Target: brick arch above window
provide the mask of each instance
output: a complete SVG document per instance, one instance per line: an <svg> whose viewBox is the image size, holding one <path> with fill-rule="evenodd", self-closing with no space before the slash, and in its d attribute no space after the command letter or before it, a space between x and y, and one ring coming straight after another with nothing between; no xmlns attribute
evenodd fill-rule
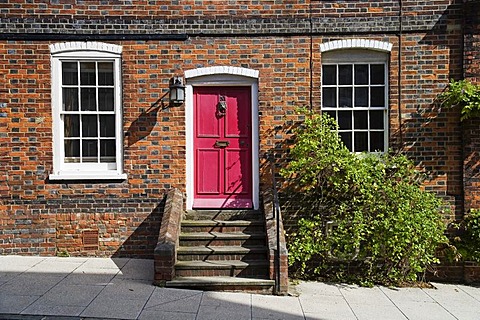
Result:
<svg viewBox="0 0 480 320"><path fill-rule="evenodd" d="M324 52L342 49L367 49L384 52L391 52L393 45L392 43L374 40L364 39L346 39L342 40L337 40L324 43L320 44L320 51Z"/></svg>
<svg viewBox="0 0 480 320"><path fill-rule="evenodd" d="M114 54L122 54L122 46L117 45L109 43L97 42L86 42L65 42L52 44L49 46L51 54L57 54L75 51L75 52L82 51L94 51L107 53Z"/></svg>
<svg viewBox="0 0 480 320"><path fill-rule="evenodd" d="M252 78L259 78L259 71L251 69L239 67L227 66L212 66L214 67L196 68L198 69L189 70L185 71L185 78L191 78L203 76L207 76L224 74L240 76Z"/></svg>

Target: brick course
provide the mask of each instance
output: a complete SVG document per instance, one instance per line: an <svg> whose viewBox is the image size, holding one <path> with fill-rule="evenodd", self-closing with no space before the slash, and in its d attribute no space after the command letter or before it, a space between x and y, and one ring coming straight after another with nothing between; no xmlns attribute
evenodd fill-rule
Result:
<svg viewBox="0 0 480 320"><path fill-rule="evenodd" d="M463 180L462 137L458 111L440 109L434 100L451 78L461 78L465 64L469 73L478 74L478 63L473 62L478 52L478 29L465 37L467 44L472 43L464 57L462 50L462 1L403 1L402 49L399 53L399 1L280 1L276 0L212 1L102 1L94 4L89 1L54 1L34 2L6 0L0 9L0 230L0 253L42 254L51 255L58 251L66 251L73 255L129 255L151 257L160 225L164 194L171 188L185 189L185 107L162 110L149 108L167 90L169 77L195 68L222 65L259 69L259 92L260 154L273 151L283 161L291 139L289 129L298 118L294 110L299 106L310 106L320 111L321 61L320 45L328 41L357 38L393 43L389 73L390 146L404 150L430 174L425 187L436 192L451 203L452 213L446 218L460 217L463 210ZM124 152L125 181L49 181L48 176L52 171L52 147L51 78L49 44L67 41L82 41L87 39L99 40L123 46L122 69ZM99 249L93 252L83 250L82 230L99 229ZM271 183L264 162L260 160L262 186ZM399 100L398 81L402 91Z"/></svg>

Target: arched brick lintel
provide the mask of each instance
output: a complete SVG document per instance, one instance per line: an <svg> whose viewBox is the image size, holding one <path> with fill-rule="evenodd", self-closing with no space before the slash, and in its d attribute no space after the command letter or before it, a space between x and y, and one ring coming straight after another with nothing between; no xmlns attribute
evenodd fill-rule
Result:
<svg viewBox="0 0 480 320"><path fill-rule="evenodd" d="M205 76L221 74L225 74L234 75L252 78L259 78L259 71L251 69L238 67L228 66L212 66L214 67L196 68L198 69L189 70L185 71L185 78L192 78L201 76Z"/></svg>
<svg viewBox="0 0 480 320"><path fill-rule="evenodd" d="M393 45L392 43L379 41L375 40L361 39L346 39L344 40L337 40L324 43L320 44L320 51L323 52L342 49L357 49L361 48L379 51L386 52L391 52Z"/></svg>

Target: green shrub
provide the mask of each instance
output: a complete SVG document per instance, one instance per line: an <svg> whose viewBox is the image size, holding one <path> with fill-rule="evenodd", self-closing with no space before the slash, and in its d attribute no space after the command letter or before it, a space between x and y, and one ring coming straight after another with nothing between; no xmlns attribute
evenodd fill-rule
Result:
<svg viewBox="0 0 480 320"><path fill-rule="evenodd" d="M476 209L472 209L469 214L465 216L463 220L458 225L459 232L459 236L453 238L453 244L456 248L460 259L464 261L471 261L480 262L480 210Z"/></svg>
<svg viewBox="0 0 480 320"><path fill-rule="evenodd" d="M422 175L415 168L414 164L403 155L375 154L352 154L344 145L336 133L337 126L334 120L325 115L321 116L309 113L304 123L296 132L296 141L290 152L291 161L281 173L289 183L295 199L301 199L303 212L295 231L288 236L289 260L293 274L301 278L311 277L342 281L351 281L363 284L383 283L394 284L405 281L416 280L418 274L424 272L427 265L437 262L435 252L439 244L447 242L444 232L445 227L438 212L443 203L433 194L421 189Z"/></svg>

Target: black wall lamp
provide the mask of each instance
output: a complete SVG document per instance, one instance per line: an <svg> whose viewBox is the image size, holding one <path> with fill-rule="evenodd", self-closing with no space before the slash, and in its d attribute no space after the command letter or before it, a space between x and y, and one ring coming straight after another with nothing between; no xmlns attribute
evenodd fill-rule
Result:
<svg viewBox="0 0 480 320"><path fill-rule="evenodd" d="M161 107L161 109L165 109L172 106L178 106L182 105L185 101L185 87L183 78L179 76L173 76L169 81L169 90L165 93L156 101L152 104L150 108L154 108ZM164 103L164 98L168 95L169 102L168 105Z"/></svg>
<svg viewBox="0 0 480 320"><path fill-rule="evenodd" d="M169 101L170 105L177 106L183 104L185 101L185 87L184 83L183 78L178 76L175 76L169 80Z"/></svg>

